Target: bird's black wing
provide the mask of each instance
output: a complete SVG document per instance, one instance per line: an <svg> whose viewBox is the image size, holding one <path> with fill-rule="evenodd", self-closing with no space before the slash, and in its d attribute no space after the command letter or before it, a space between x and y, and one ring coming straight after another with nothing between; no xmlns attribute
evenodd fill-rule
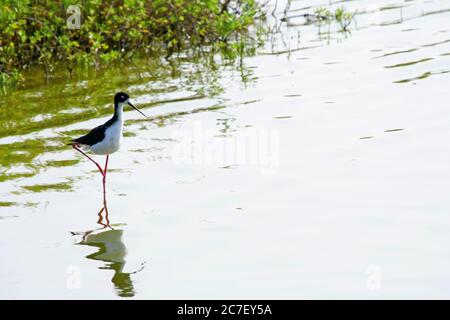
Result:
<svg viewBox="0 0 450 320"><path fill-rule="evenodd" d="M105 136L106 124L104 124L97 127L96 127L90 131L85 135L71 141L74 143L77 143L91 146L103 140Z"/></svg>

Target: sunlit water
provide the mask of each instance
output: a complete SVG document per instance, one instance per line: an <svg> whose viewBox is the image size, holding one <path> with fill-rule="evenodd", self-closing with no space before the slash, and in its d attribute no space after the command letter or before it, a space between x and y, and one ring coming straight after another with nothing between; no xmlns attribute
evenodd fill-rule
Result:
<svg viewBox="0 0 450 320"><path fill-rule="evenodd" d="M446 143L450 138L450 113L448 96L450 84L450 1L349 1L332 3L333 9L341 5L357 13L349 33L339 32L338 24L310 25L300 15L313 12L316 6L328 5L330 1L293 1L283 22L286 1L271 1L268 23L277 30L254 55L232 63L179 56L170 62L150 58L102 71L79 72L71 79L63 72L46 82L39 73L23 88L0 97L0 298L8 298L286 298L450 298L450 150ZM112 95L120 89L129 92L134 103L152 118L148 121L132 110L126 113L125 141L120 153L111 156L107 186L107 209L103 208L101 179L94 166L64 143L106 120L112 110Z"/></svg>

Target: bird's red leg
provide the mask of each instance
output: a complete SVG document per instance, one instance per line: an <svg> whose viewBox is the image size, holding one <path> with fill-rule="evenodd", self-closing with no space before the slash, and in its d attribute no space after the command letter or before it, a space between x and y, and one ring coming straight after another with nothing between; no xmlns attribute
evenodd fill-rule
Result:
<svg viewBox="0 0 450 320"><path fill-rule="evenodd" d="M103 218L102 214L105 209L105 207L101 207L103 208L99 211L98 215L99 219L98 219L97 223L101 225L105 228L106 228L106 226L103 222Z"/></svg>
<svg viewBox="0 0 450 320"><path fill-rule="evenodd" d="M74 142L72 145L72 146L74 149L78 151L86 157L95 164L102 175L104 176L103 170L102 169L100 165L90 157L84 152L80 149L78 147Z"/></svg>
<svg viewBox="0 0 450 320"><path fill-rule="evenodd" d="M104 173L104 177L106 180L107 169L108 165L109 155L107 155L106 158L105 167L103 171Z"/></svg>
<svg viewBox="0 0 450 320"><path fill-rule="evenodd" d="M109 215L108 209L107 207L106 200L105 198L104 207L105 211L105 215L106 225L113 230L114 229L110 226Z"/></svg>
<svg viewBox="0 0 450 320"><path fill-rule="evenodd" d="M106 177L108 164L109 156L108 154L106 157L105 167L103 171L103 185L104 201L104 202L106 206L106 189L105 184L106 186Z"/></svg>

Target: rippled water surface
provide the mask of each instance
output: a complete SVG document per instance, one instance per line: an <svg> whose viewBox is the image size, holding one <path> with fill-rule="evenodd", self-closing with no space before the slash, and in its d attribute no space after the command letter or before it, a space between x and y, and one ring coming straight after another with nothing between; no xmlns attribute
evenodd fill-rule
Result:
<svg viewBox="0 0 450 320"><path fill-rule="evenodd" d="M450 193L450 150L446 142L450 140L450 1L336 1L331 8L342 6L357 14L348 32L341 32L337 23L316 25L303 16L330 1L292 1L290 6L280 0L269 3L268 23L273 31L262 48L240 60L228 62L217 57L182 55L169 59L141 58L132 63L95 71L81 71L70 78L63 72L46 81L37 70L26 85L1 96L0 131L0 298L7 298L310 298L450 298ZM107 208L103 207L101 178L92 165L64 143L108 119L112 110L112 95L120 89L129 92L133 102L151 118L147 120L134 111L126 112L124 144L120 152L111 156L107 186Z"/></svg>

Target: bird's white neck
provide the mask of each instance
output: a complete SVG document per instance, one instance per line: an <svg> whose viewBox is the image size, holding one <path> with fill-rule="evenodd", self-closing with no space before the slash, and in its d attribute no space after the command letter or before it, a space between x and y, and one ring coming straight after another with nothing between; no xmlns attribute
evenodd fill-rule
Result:
<svg viewBox="0 0 450 320"><path fill-rule="evenodd" d="M115 116L116 116L118 121L122 122L123 120L123 111L124 103L120 103L116 106L115 111Z"/></svg>

